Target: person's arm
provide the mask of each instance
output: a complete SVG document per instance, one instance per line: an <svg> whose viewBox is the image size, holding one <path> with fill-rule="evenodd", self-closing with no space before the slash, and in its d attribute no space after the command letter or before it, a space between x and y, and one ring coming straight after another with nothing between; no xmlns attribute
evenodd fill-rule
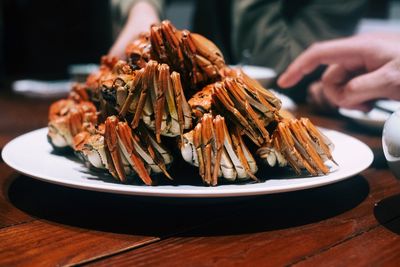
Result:
<svg viewBox="0 0 400 267"><path fill-rule="evenodd" d="M298 57L279 78L278 83L282 88L292 87L321 64L329 66L322 77L322 85L319 89L315 88L313 94L322 94L321 97L331 105L349 108L355 108L365 110L369 109L369 101L381 98L390 98L400 100L400 35L392 34L368 34L342 39L324 42L313 45Z"/></svg>
<svg viewBox="0 0 400 267"><path fill-rule="evenodd" d="M162 11L163 1L151 0L144 1L130 0L114 0L112 2L114 13L118 13L112 18L117 21L115 23L118 28L118 24L122 24L123 26L119 33L117 38L110 50L108 55L120 58L125 58L125 49L127 45L138 37L141 32L149 31L151 25L159 22ZM118 32L118 29L114 30Z"/></svg>
<svg viewBox="0 0 400 267"><path fill-rule="evenodd" d="M233 39L235 59L240 60L242 51L247 50L252 54L251 64L273 67L279 74L305 49L311 44L317 41L330 39L351 34L354 30L366 4L367 0L298 0L294 1L288 0L241 0L235 2L233 9L233 29L235 29Z"/></svg>

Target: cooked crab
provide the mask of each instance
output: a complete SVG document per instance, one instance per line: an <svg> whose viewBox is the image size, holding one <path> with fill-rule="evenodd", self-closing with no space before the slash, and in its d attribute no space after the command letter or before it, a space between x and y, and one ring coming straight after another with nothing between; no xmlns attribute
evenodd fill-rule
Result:
<svg viewBox="0 0 400 267"><path fill-rule="evenodd" d="M176 29L169 21L164 21L157 25L153 25L150 30L150 38L152 50L152 58L162 63L166 63L175 71L179 72L182 76L185 85L189 86L192 90L196 90L200 87L212 82L220 79L220 70L225 67L225 62L222 53L215 44L203 36L189 32L188 30L181 31Z"/></svg>
<svg viewBox="0 0 400 267"><path fill-rule="evenodd" d="M254 159L244 142L239 131L235 129L230 133L226 125L224 118L218 115L214 118L209 112L202 117L200 121L193 130L185 134L181 146L181 154L185 161L195 166L199 167L199 172L205 184L215 186L218 182L218 177L222 177L230 181L251 179L258 180L254 175L257 171L257 167Z"/></svg>
<svg viewBox="0 0 400 267"><path fill-rule="evenodd" d="M110 87L103 84L103 92L106 88L107 92L113 91L116 96L116 107L121 117L131 116L131 127L137 128L141 119L150 129L155 131L157 141L161 142L160 135L173 136L182 135L184 130L191 128L191 111L184 94L180 79L180 75L176 72L171 73L167 64L158 64L156 61L152 60L145 65L147 66L131 75L117 76L112 82Z"/></svg>
<svg viewBox="0 0 400 267"><path fill-rule="evenodd" d="M156 142L152 134L148 132L145 128L141 126L135 131L125 122L120 122L116 116L111 116L106 119L104 126L99 129L93 130L83 131L75 136L74 141L74 145L76 152L78 152L87 164L98 169L108 170L113 177L122 182L126 182L129 175L136 175L147 185L154 184L150 176L151 173L164 173L167 178L172 179L166 170L172 161L172 156L164 147Z"/></svg>
<svg viewBox="0 0 400 267"><path fill-rule="evenodd" d="M144 32L139 35L138 39L135 40L127 46L125 52L129 63L136 68L140 69L141 68L145 67L146 63L150 60L151 55L150 54L151 50L150 37L148 32Z"/></svg>
<svg viewBox="0 0 400 267"><path fill-rule="evenodd" d="M61 149L73 146L73 139L75 135L91 125L97 123L97 112L95 106L90 102L84 101L77 103L69 98L64 100L60 100L52 104L49 109L48 140L55 149Z"/></svg>
<svg viewBox="0 0 400 267"><path fill-rule="evenodd" d="M305 168L311 175L327 174L329 170L325 163L328 159L329 160L336 164L330 152L334 149L332 142L313 125L309 119L305 118L298 119L285 119L279 122L272 135L271 142L265 146L261 147L257 152L260 157L265 159L266 163L271 166L275 166L277 164L282 167L289 164L297 174L301 174L301 169Z"/></svg>
<svg viewBox="0 0 400 267"><path fill-rule="evenodd" d="M185 161L199 168L199 174L205 185L216 186L220 181L258 180L255 175L258 169L254 155L258 156L271 166L290 166L299 175L304 168L310 175L321 175L330 172L327 161L334 161L331 154L333 147L328 139L307 119L296 120L281 110L281 102L277 97L243 72L229 68L225 63L222 53L211 41L200 35L184 30L178 30L167 20L151 27L149 33L144 33L126 48L128 62L105 57L99 71L89 76L85 84L74 85L68 99L52 104L49 116L49 139L55 147L72 146L88 165L107 171L120 182L127 182L130 176L136 175L147 185L155 184L152 173L163 173L166 177L171 178L167 170L172 161L172 155L161 145L170 137L180 137L181 154Z"/></svg>

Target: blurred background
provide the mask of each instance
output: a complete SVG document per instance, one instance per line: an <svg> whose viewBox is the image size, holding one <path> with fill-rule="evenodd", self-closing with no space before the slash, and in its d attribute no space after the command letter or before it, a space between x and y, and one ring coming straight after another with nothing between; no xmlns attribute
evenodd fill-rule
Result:
<svg viewBox="0 0 400 267"><path fill-rule="evenodd" d="M109 0L103 0L9 0L0 0L0 82L1 86L17 79L41 79L53 80L69 78L68 68L75 64L98 63L101 56L106 54L113 41L111 30ZM368 11L359 26L358 31L363 32L382 30L400 31L400 0L370 0ZM167 2L166 17L172 21L177 27L191 29L193 8L196 3L192 0L175 0Z"/></svg>

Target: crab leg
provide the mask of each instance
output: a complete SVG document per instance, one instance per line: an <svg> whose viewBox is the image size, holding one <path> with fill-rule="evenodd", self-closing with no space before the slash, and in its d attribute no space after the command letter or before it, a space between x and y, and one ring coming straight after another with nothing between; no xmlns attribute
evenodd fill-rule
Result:
<svg viewBox="0 0 400 267"><path fill-rule="evenodd" d="M244 81L240 79L235 79L233 83L231 84L237 89L235 91L239 92L242 94L242 98L247 100L250 104L252 106L257 110L262 113L265 118L269 118L271 119L273 118L273 114L276 110L276 108L269 103L269 102L265 100L265 96L261 96L261 95L258 90L257 90L253 88L248 84Z"/></svg>
<svg viewBox="0 0 400 267"><path fill-rule="evenodd" d="M165 49L164 42L162 37L162 33L161 26L156 25L152 25L150 29L150 36L151 46L155 53L151 53L155 56L158 57L160 61L165 62L168 58Z"/></svg>
<svg viewBox="0 0 400 267"><path fill-rule="evenodd" d="M282 152L287 160L287 161L292 168L293 168L297 175L301 175L301 171L302 165L300 166L294 155L295 152L291 153L287 150L290 148L292 148L291 146L286 143L284 143L284 141L282 137L282 134L276 131L274 139L274 144L277 148L277 150ZM290 146L289 147L289 148L286 147Z"/></svg>
<svg viewBox="0 0 400 267"><path fill-rule="evenodd" d="M118 143L117 128L118 120L115 116L111 116L106 119L105 124L105 139L110 156L113 164L108 164L114 167L110 169L110 173L116 178L122 182L126 182L126 176L125 172L123 168L123 164L119 150ZM115 167L115 171L114 170Z"/></svg>
<svg viewBox="0 0 400 267"><path fill-rule="evenodd" d="M139 121L143 111L143 108L145 104L147 98L148 90L148 84L146 83L145 76L147 73L146 69L142 72L138 72L141 74L138 74L137 79L137 86L142 88L141 89L140 96L137 105L134 116L131 123L131 127L134 129L137 128Z"/></svg>
<svg viewBox="0 0 400 267"><path fill-rule="evenodd" d="M204 182L205 175L205 171L204 156L202 152L202 139L201 137L202 127L201 123L198 123L193 131L193 142L196 149L196 151L198 159L199 169L199 173L203 180Z"/></svg>
<svg viewBox="0 0 400 267"><path fill-rule="evenodd" d="M177 31L170 21L169 21L166 20L161 22L161 27L163 34L163 36L166 40L166 44L168 44L171 46L171 50L173 51L177 51L179 48L179 41L176 35L176 31Z"/></svg>
<svg viewBox="0 0 400 267"><path fill-rule="evenodd" d="M237 175L235 168L224 146L225 137L224 128L225 123L223 117L218 115L213 119L212 132L212 151L211 155L212 159L211 163L212 167L212 176L211 185L217 185L218 176L221 176L228 180L234 181ZM184 140L181 146L181 153L185 161L190 163L195 166L202 168L199 170L200 176L205 165L205 157L201 147L203 145L202 140L198 141L194 141L201 138L201 130L204 126L204 122L202 120L196 127L198 128L183 135ZM200 147L199 151L195 146Z"/></svg>
<svg viewBox="0 0 400 267"><path fill-rule="evenodd" d="M211 114L207 112L202 118L200 122L196 125L195 129L184 135L184 143L181 147L181 153L185 160L199 167L199 173L202 179L205 184L215 186L218 182L218 177L221 176L228 180L233 181L237 179L245 179L250 178L257 180L254 174L257 170L256 162L242 140L239 129L235 127L233 135L229 133L224 118L219 115L213 118Z"/></svg>
<svg viewBox="0 0 400 267"><path fill-rule="evenodd" d="M270 139L269 134L265 128L262 122L258 118L257 114L255 112L251 107L246 99L243 89L237 86L236 87L237 83L230 79L227 79L225 82L230 93L235 101L236 106L241 110L243 114L247 114L250 122L253 124L254 128L259 130L266 142L269 142Z"/></svg>
<svg viewBox="0 0 400 267"><path fill-rule="evenodd" d="M248 148L245 144L242 137L237 129L237 134L240 145L244 155L244 158L247 162L249 167L248 170L249 176L256 180L259 180L252 174L256 173L258 170L258 168L256 162L254 158L250 152ZM253 175L255 177L253 178L252 175Z"/></svg>
<svg viewBox="0 0 400 267"><path fill-rule="evenodd" d="M163 64L158 67L158 71L159 73L157 86L154 88L156 97L154 105L155 125L155 131L157 142L161 143L161 139L160 137L162 129L162 122L166 116L165 115L164 111L165 99L165 93L168 87L169 73L169 69L168 65L164 64Z"/></svg>
<svg viewBox="0 0 400 267"><path fill-rule="evenodd" d="M142 125L137 129L139 130L138 134L139 134L136 138L137 142L142 144L142 149L146 151L146 152L150 157L151 161L159 168L159 172L163 172L168 179L173 180L167 171L166 164L172 163L172 158L168 152L157 143L146 129Z"/></svg>
<svg viewBox="0 0 400 267"><path fill-rule="evenodd" d="M222 107L226 109L233 115L233 119L237 121L236 123L246 131L255 143L260 146L264 143L264 141L263 137L256 133L254 129L249 123L245 117L235 108L235 104L229 97L225 88L220 84L216 84L214 88L214 92L213 97L214 100L214 96L222 103Z"/></svg>
<svg viewBox="0 0 400 267"><path fill-rule="evenodd" d="M281 100L276 97L273 93L267 90L260 85L256 80L252 79L246 74L242 71L241 72L240 77L248 88L250 93L254 93L257 97L262 103L262 104L267 106L270 110L274 109L278 109L278 111L281 107ZM263 100L266 99L267 101ZM261 95L262 97L259 96Z"/></svg>
<svg viewBox="0 0 400 267"><path fill-rule="evenodd" d="M140 91L139 87L142 83L144 70L142 69L137 72L137 73L132 83L127 84L129 87L128 91L129 91L125 101L120 111L119 116L120 116L124 117L129 109L133 111L137 112L137 97L135 97Z"/></svg>
<svg viewBox="0 0 400 267"><path fill-rule="evenodd" d="M172 82L172 86L174 90L174 94L177 105L177 111L178 119L180 127L180 134L182 138L184 128L185 129L189 129L191 126L191 110L189 105L185 97L181 83L180 76L180 74L176 72L172 72L171 77Z"/></svg>
<svg viewBox="0 0 400 267"><path fill-rule="evenodd" d="M196 53L196 48L194 44L190 39L190 32L186 30L183 30L182 33L182 40L181 38L182 44L182 49L184 53L191 63L190 66L192 74L193 74L191 78L192 79L192 83L195 84L203 82L205 79L204 75L200 72L197 64L196 63L195 57Z"/></svg>
<svg viewBox="0 0 400 267"><path fill-rule="evenodd" d="M237 173L237 178L243 179L248 177L246 170L244 169L240 160L236 154L234 148L233 149L233 144L228 130L226 124L223 124L224 136L225 136L224 141L224 146L229 156L229 157L233 164Z"/></svg>
<svg viewBox="0 0 400 267"><path fill-rule="evenodd" d="M175 97L174 90L170 76L168 76L167 78L166 76L167 84L166 97L168 110L170 117L170 119L169 124L170 122L169 132L174 136L181 133L181 126L178 117L177 107L182 105L177 101Z"/></svg>
<svg viewBox="0 0 400 267"><path fill-rule="evenodd" d="M201 130L201 141L202 145L201 146L204 163L204 169L205 167L204 175L203 179L205 183L209 185L211 184L212 174L212 146L211 142L213 137L213 134L212 130L213 126L212 115L210 114L205 114L201 122L202 125Z"/></svg>
<svg viewBox="0 0 400 267"><path fill-rule="evenodd" d="M285 122L280 122L278 125L279 136L281 137L284 145L285 152L288 157L290 165L294 168L297 174L301 174L300 169L301 167L300 162L307 170L307 171L313 175L317 175L317 174L314 168L305 160L303 158L298 150L299 148L298 142L294 139L292 134L288 128Z"/></svg>
<svg viewBox="0 0 400 267"><path fill-rule="evenodd" d="M217 185L217 182L221 164L221 161L223 153L224 132L223 130L224 118L218 115L213 121L213 130L215 149L215 155L214 166L211 183L213 186Z"/></svg>
<svg viewBox="0 0 400 267"><path fill-rule="evenodd" d="M163 21L161 24L162 33L165 40L165 45L167 46L168 50L168 54L169 54L172 61L174 61L174 65L179 66L182 70L184 67L184 59L182 51L180 47L180 42L181 36L180 31L179 31L172 25L170 21Z"/></svg>
<svg viewBox="0 0 400 267"><path fill-rule="evenodd" d="M337 165L338 165L333 158L331 154L331 149L332 151L334 147L331 141L316 128L311 122L308 118L301 118L300 121L307 131L310 136L312 141L313 141L314 145L318 150L319 153L322 154Z"/></svg>
<svg viewBox="0 0 400 267"><path fill-rule="evenodd" d="M80 132L82 128L82 124L83 120L82 119L82 115L76 109L69 114L69 127L71 135L71 138L75 135Z"/></svg>
<svg viewBox="0 0 400 267"><path fill-rule="evenodd" d="M231 133L231 139L233 144L233 148L240 161L242 166L246 172L249 177L256 181L258 181L257 177L253 175L251 168L248 161L246 157L246 154L248 157L250 153L249 153L245 147L243 142L240 136L240 134L236 129L232 135ZM253 169L254 169L255 162L253 158L251 156L251 161ZM243 148L245 148L247 152L244 152Z"/></svg>
<svg viewBox="0 0 400 267"><path fill-rule="evenodd" d="M316 150L312 142L310 137L301 122L297 120L293 120L290 122L290 126L296 138L304 149L306 153L302 155L307 159L310 165L314 165L315 168L325 174L329 172L329 169L325 166L323 161L322 159Z"/></svg>
<svg viewBox="0 0 400 267"><path fill-rule="evenodd" d="M128 161L139 177L146 185L151 185L152 181L144 164L140 157L138 157L137 153L134 148L133 141L132 131L130 127L124 122L119 122L117 127L119 144L121 149Z"/></svg>

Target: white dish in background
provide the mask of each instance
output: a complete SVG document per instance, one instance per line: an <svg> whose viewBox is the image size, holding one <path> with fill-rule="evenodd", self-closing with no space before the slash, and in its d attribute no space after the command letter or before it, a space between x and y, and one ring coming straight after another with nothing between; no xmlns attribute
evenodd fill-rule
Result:
<svg viewBox="0 0 400 267"><path fill-rule="evenodd" d="M388 111L394 112L399 109L400 109L400 101L392 100L379 100L375 102L375 106L376 106Z"/></svg>
<svg viewBox="0 0 400 267"><path fill-rule="evenodd" d="M127 185L107 182L100 180L96 173L90 171L80 162L76 159L54 154L52 148L46 140L47 127L28 133L14 139L5 146L2 152L3 159L9 166L22 173L44 181L76 188L121 194L163 197L193 197L197 198L218 197L248 196L293 191L321 186L340 181L355 175L369 167L373 160L373 154L370 148L359 140L345 134L330 130L322 130L335 144L333 155L340 167L330 166L332 171L328 175L313 177L289 175L282 177L271 177L271 173L256 173L261 179L264 175L270 179L264 182L256 183L223 185L212 187L185 185L174 186L170 185L151 186Z"/></svg>
<svg viewBox="0 0 400 267"><path fill-rule="evenodd" d="M339 113L345 117L352 119L354 121L360 125L368 127L376 130L383 129L384 124L391 114L385 111L375 108L370 111L366 113L358 110L354 110L350 109L340 108Z"/></svg>
<svg viewBox="0 0 400 267"><path fill-rule="evenodd" d="M51 81L33 80L17 80L12 83L12 88L15 93L23 95L28 97L45 98L55 98L62 97L66 97L71 88L73 82L66 80Z"/></svg>

